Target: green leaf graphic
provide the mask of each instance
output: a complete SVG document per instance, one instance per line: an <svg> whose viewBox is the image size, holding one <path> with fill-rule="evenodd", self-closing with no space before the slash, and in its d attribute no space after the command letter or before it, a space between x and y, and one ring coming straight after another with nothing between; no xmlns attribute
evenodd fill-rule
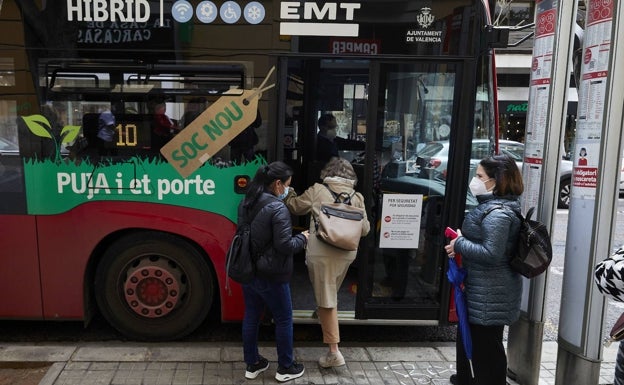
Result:
<svg viewBox="0 0 624 385"><path fill-rule="evenodd" d="M48 120L42 115L36 114L37 115L23 116L22 118L26 124L29 130L34 134L41 137L52 138L51 131L51 126Z"/></svg>
<svg viewBox="0 0 624 385"><path fill-rule="evenodd" d="M76 139L78 135L80 130L80 126L64 126L61 131L61 143L72 143Z"/></svg>

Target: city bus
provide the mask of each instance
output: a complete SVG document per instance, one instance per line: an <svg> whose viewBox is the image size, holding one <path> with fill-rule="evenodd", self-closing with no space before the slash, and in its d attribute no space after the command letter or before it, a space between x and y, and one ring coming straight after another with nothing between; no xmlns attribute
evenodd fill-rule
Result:
<svg viewBox="0 0 624 385"><path fill-rule="evenodd" d="M466 189L476 161L498 149L494 48L505 45L505 32L490 25L490 3L481 0L237 1L14 0L0 3L0 259L0 319L88 321L98 314L126 337L139 340L176 340L193 332L214 310L223 322L240 322L244 312L240 285L226 280L225 255L236 228L237 206L258 167L279 159L294 168L293 186L299 193L318 181L323 162L315 158L319 116L330 113L336 118L338 155L352 162L374 231L361 240L357 257L339 291L339 316L342 323L421 325L447 325L455 321L446 268L444 228L459 226L466 211L476 204ZM211 108L254 89L254 123L201 159L197 168L184 174L162 151L188 132L205 136L212 121L205 120ZM314 298L303 255L296 255L292 291L295 323L316 323ZM448 148L445 173L437 172L418 152L434 141ZM242 152L233 143L246 132L252 145ZM293 217L293 232L305 229L308 218ZM197 156L200 139L183 154ZM227 132L229 119L220 126Z"/></svg>

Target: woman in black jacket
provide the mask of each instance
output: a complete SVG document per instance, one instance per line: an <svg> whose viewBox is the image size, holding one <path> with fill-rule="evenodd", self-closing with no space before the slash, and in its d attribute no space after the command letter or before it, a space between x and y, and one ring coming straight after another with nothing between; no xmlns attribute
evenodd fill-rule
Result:
<svg viewBox="0 0 624 385"><path fill-rule="evenodd" d="M258 256L256 277L249 283L242 285L245 304L242 332L246 370L245 377L252 380L269 367L268 361L259 355L257 342L259 325L266 306L270 310L274 320L278 361L278 367L275 377L278 382L288 381L303 376L304 366L294 361L293 344L292 304L289 284L293 269L293 255L303 250L307 243L308 231L292 236L291 216L282 199L287 195L292 178L293 170L283 162L277 161L260 168L251 182L245 197L238 208L239 224L253 211L258 213L251 220L251 235L252 251Z"/></svg>

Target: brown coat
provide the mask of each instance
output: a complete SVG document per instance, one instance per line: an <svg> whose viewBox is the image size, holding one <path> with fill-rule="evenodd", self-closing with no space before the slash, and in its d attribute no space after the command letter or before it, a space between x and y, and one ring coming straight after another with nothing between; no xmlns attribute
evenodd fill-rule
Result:
<svg viewBox="0 0 624 385"><path fill-rule="evenodd" d="M329 203L335 200L326 186L316 183L299 196L290 193L285 202L291 213L298 215L312 214L310 220L310 235L306 251L306 261L311 281L314 289L317 306L331 308L337 307L337 292L344 279L348 268L356 257L358 251L349 251L340 249L324 243L316 237L316 230L313 219L318 216L321 203ZM324 183L333 191L337 193L346 192L350 194L354 192L354 181L337 177L329 177L324 179ZM356 193L352 197L351 204L356 207L365 208L363 195ZM370 223L365 216L362 228L362 236L367 235L370 229Z"/></svg>

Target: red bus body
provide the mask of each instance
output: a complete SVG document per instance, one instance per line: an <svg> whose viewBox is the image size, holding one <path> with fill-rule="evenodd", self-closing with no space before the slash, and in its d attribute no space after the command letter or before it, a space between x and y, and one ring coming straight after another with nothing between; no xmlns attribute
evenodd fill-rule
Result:
<svg viewBox="0 0 624 385"><path fill-rule="evenodd" d="M474 170L475 138L487 142L484 153L494 152L498 137L492 32L488 2L473 0L439 0L427 6L413 0L329 3L307 1L299 3L270 1L242 5L238 20L208 19L197 1L190 21L177 11L174 2L166 1L162 11L150 0L130 13L130 2L123 2L121 13L113 13L106 4L64 0L47 1L42 8L23 0L0 4L0 70L0 115L0 279L0 319L87 320L97 312L128 338L169 341L192 333L218 304L222 321L241 321L244 311L240 285L233 283L231 292L226 292L225 254L236 228L237 208L247 183L261 165L280 158L294 168L293 186L299 193L317 181L322 164L315 159L316 121L323 112L338 115L340 155L352 161L359 179L357 189L366 197L368 214L376 229L361 242L358 257L339 292L340 322L445 325L456 321L449 285L445 278L444 227L459 227L465 212L476 205L466 188ZM220 105L234 89L247 90L268 85L259 94L253 159L234 159L236 150L218 138L231 130L241 130L232 115L212 114L211 106ZM388 200L408 198L419 202L420 211L409 217L414 229L408 240L384 239L382 219L391 209ZM165 160L153 128L156 106L162 105L179 136L198 128L197 136L179 148L176 165ZM295 322L317 322L303 255L297 255L292 286ZM110 143L99 136L104 111L113 117L114 140ZM446 155L430 167L422 150L437 145ZM176 167L201 158L201 164L184 178ZM293 218L294 232L308 227L308 218Z"/></svg>

